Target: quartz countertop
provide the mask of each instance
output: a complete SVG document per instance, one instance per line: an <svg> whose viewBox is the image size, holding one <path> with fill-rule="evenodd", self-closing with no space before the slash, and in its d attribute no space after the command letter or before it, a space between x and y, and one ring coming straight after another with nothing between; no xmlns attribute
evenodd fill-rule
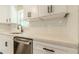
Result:
<svg viewBox="0 0 79 59"><path fill-rule="evenodd" d="M39 41L48 43L62 46L73 48L77 48L78 46L78 44L72 40L69 41L68 39L70 38L63 36L52 36L48 35L50 36L43 35L39 35L30 33L26 33L16 34L12 34L8 32L0 32L0 34L5 35L13 36L13 37L17 36L22 37L31 38L36 41Z"/></svg>

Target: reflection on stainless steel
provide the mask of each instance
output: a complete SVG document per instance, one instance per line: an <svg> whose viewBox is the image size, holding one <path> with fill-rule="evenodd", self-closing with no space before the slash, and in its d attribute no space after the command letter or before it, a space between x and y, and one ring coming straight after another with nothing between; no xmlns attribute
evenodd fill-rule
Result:
<svg viewBox="0 0 79 59"><path fill-rule="evenodd" d="M14 54L32 54L33 52L33 43L32 39L20 37L15 37L14 40Z"/></svg>

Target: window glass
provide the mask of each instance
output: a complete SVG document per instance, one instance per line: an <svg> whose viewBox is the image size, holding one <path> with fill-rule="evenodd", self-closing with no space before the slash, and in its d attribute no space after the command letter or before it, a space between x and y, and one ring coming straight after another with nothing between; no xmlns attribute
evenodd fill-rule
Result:
<svg viewBox="0 0 79 59"><path fill-rule="evenodd" d="M18 24L22 25L24 27L28 27L29 26L29 22L25 20L24 19L24 15L23 10L24 9L18 11Z"/></svg>

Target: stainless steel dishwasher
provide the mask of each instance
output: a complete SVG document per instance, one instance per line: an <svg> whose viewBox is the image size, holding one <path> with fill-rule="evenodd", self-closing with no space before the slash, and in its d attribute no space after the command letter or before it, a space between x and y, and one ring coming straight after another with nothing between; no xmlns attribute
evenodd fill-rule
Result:
<svg viewBox="0 0 79 59"><path fill-rule="evenodd" d="M15 36L17 37L14 37L14 54L32 54L33 52L33 40L29 38L19 37Z"/></svg>

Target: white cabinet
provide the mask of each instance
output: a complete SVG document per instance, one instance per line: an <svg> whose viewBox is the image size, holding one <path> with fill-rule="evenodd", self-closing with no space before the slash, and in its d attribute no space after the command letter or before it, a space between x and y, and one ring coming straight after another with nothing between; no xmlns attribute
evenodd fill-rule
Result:
<svg viewBox="0 0 79 59"><path fill-rule="evenodd" d="M33 54L70 54L73 53L71 54L76 53L78 52L74 49L72 48L65 47L58 45L51 44L42 42L37 41L33 41Z"/></svg>
<svg viewBox="0 0 79 59"><path fill-rule="evenodd" d="M33 19L34 20L33 18L41 17L42 16L46 16L52 14L64 12L67 12L67 6L63 5L24 5L23 8L23 15L24 19L29 20L29 19ZM18 20L18 13L15 7L15 6L4 5L2 6L1 4L0 9L0 23L16 23L17 25L18 21L17 18Z"/></svg>
<svg viewBox="0 0 79 59"><path fill-rule="evenodd" d="M24 11L24 19L28 20L30 18L34 18L38 17L38 6L36 5L25 5L24 7L23 5Z"/></svg>
<svg viewBox="0 0 79 59"><path fill-rule="evenodd" d="M55 5L51 8L54 8L52 9L54 14L63 12L67 12L67 6L65 5Z"/></svg>
<svg viewBox="0 0 79 59"><path fill-rule="evenodd" d="M55 49L55 48L49 46L51 45L43 43L42 42L34 41L33 44L33 53L36 54L49 54L62 53L66 53L60 50Z"/></svg>
<svg viewBox="0 0 79 59"><path fill-rule="evenodd" d="M11 21L10 16L10 10L11 12L10 7L9 5L1 5L0 8L0 23L9 23Z"/></svg>
<svg viewBox="0 0 79 59"><path fill-rule="evenodd" d="M4 54L13 54L13 37L11 36L5 35L1 35L0 33L0 52L2 52Z"/></svg>
<svg viewBox="0 0 79 59"><path fill-rule="evenodd" d="M17 24L17 19L18 15L17 17L17 11L15 7L16 6L3 5L1 5L0 8L0 23L7 24Z"/></svg>
<svg viewBox="0 0 79 59"><path fill-rule="evenodd" d="M38 5L38 7L39 17L49 15L49 10L48 12L49 6L47 5Z"/></svg>
<svg viewBox="0 0 79 59"><path fill-rule="evenodd" d="M38 6L39 12L39 16L45 16L49 15L54 14L65 12L67 12L67 6L63 5L40 5Z"/></svg>
<svg viewBox="0 0 79 59"><path fill-rule="evenodd" d="M24 19L28 20L32 19L35 20L35 18L39 17L46 16L54 14L63 12L67 12L67 6L63 5L25 5L24 7L23 5L24 11Z"/></svg>

